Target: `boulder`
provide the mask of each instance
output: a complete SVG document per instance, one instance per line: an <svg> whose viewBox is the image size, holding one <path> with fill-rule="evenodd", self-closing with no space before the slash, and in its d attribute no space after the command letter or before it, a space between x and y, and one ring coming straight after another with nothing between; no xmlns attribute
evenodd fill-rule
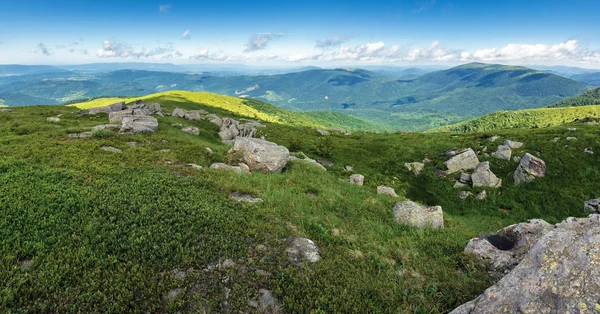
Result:
<svg viewBox="0 0 600 314"><path fill-rule="evenodd" d="M587 212L595 214L599 214L600 212L600 199L591 199L589 200L584 202L584 211Z"/></svg>
<svg viewBox="0 0 600 314"><path fill-rule="evenodd" d="M242 153L244 162L247 164L252 171L273 172L280 172L287 165L289 158L289 150L286 148L265 140L253 138L236 137L234 144L233 151Z"/></svg>
<svg viewBox="0 0 600 314"><path fill-rule="evenodd" d="M574 131L578 130L574 127L570 127L572 128L567 128L568 131Z"/></svg>
<svg viewBox="0 0 600 314"><path fill-rule="evenodd" d="M349 177L349 181L352 185L353 184L361 186L364 184L364 176L360 174L353 174Z"/></svg>
<svg viewBox="0 0 600 314"><path fill-rule="evenodd" d="M237 166L231 166L224 163L213 163L210 167L211 169L215 169L231 171L238 173L248 173L250 172L248 166L244 164L241 164Z"/></svg>
<svg viewBox="0 0 600 314"><path fill-rule="evenodd" d="M413 162L409 163L405 163L404 165L408 170L413 172L415 175L419 175L424 168L424 163L418 162Z"/></svg>
<svg viewBox="0 0 600 314"><path fill-rule="evenodd" d="M54 117L49 117L48 119L47 117L47 122L57 123L60 122L60 118Z"/></svg>
<svg viewBox="0 0 600 314"><path fill-rule="evenodd" d="M102 125L95 126L92 128L92 132L103 130L119 130L121 127L121 125L117 124L106 124Z"/></svg>
<svg viewBox="0 0 600 314"><path fill-rule="evenodd" d="M295 161L307 163L313 165L318 168L326 171L327 169L322 165L315 160L307 157L303 159L294 156L290 156L290 160L295 160Z"/></svg>
<svg viewBox="0 0 600 314"><path fill-rule="evenodd" d="M523 143L521 142L513 141L509 140L505 140L504 143L505 146L509 146L512 149L517 149L523 146Z"/></svg>
<svg viewBox="0 0 600 314"><path fill-rule="evenodd" d="M510 160L511 158L512 151L509 145L501 145L499 146L498 146L496 151L491 153L491 156L498 159L506 160Z"/></svg>
<svg viewBox="0 0 600 314"><path fill-rule="evenodd" d="M526 153L524 157L522 157L517 168L514 173L513 176L516 185L525 182L529 182L538 177L544 177L546 172L546 166L545 162L541 159L534 156L528 153Z"/></svg>
<svg viewBox="0 0 600 314"><path fill-rule="evenodd" d="M476 199L481 200L486 200L488 197L487 192L488 191L484 190L480 192L476 195Z"/></svg>
<svg viewBox="0 0 600 314"><path fill-rule="evenodd" d="M585 149L584 147L584 153L586 153L590 155L593 155L594 153L594 151L590 148L586 147Z"/></svg>
<svg viewBox="0 0 600 314"><path fill-rule="evenodd" d="M132 116L133 114L133 110L121 110L123 111L119 111L111 112L109 114L109 123L122 123L122 120L126 117Z"/></svg>
<svg viewBox="0 0 600 314"><path fill-rule="evenodd" d="M551 224L539 219L532 219L525 223L514 224L504 228L496 232L478 237L470 240L465 248L464 252L474 254L481 262L490 265L490 274L497 280L512 270L521 261L531 248L542 236L553 228Z"/></svg>
<svg viewBox="0 0 600 314"><path fill-rule="evenodd" d="M234 193L230 193L228 197L233 200L240 202L255 203L262 202L262 199L258 198L254 198L253 196L246 194L239 193L237 192L232 192Z"/></svg>
<svg viewBox="0 0 600 314"><path fill-rule="evenodd" d="M121 128L119 133L126 134L131 134L149 132L153 132L158 130L158 122L156 118L149 116L130 116L123 119Z"/></svg>
<svg viewBox="0 0 600 314"><path fill-rule="evenodd" d="M121 102L113 104L107 106L92 108L88 109L89 114L106 113L107 113L124 110L127 109L127 108L124 102Z"/></svg>
<svg viewBox="0 0 600 314"><path fill-rule="evenodd" d="M489 140L487 141L494 142L498 139L499 139L499 136L493 136L487 139Z"/></svg>
<svg viewBox="0 0 600 314"><path fill-rule="evenodd" d="M120 153L123 151L119 149L111 146L103 146L101 147L100 148L100 149L106 151L114 153Z"/></svg>
<svg viewBox="0 0 600 314"><path fill-rule="evenodd" d="M393 188L385 186L378 186L377 189L377 194L388 195L392 197L398 197L398 196Z"/></svg>
<svg viewBox="0 0 600 314"><path fill-rule="evenodd" d="M200 133L200 132L199 128L195 127L185 127L181 129L184 132L195 135L199 135Z"/></svg>
<svg viewBox="0 0 600 314"><path fill-rule="evenodd" d="M256 126L258 125L254 123L246 123L238 126L239 133L238 136L243 137L247 137L251 138L255 136L257 131Z"/></svg>
<svg viewBox="0 0 600 314"><path fill-rule="evenodd" d="M428 227L435 228L444 228L443 217L443 212L441 206L426 207L411 201L405 201L396 203L393 210L394 216L394 220L400 223L422 228Z"/></svg>
<svg viewBox="0 0 600 314"><path fill-rule="evenodd" d="M461 200L465 200L469 197L473 195L473 193L469 191L461 191L458 196Z"/></svg>
<svg viewBox="0 0 600 314"><path fill-rule="evenodd" d="M171 116L180 118L184 118L186 114L186 111L183 109L176 108L172 113Z"/></svg>
<svg viewBox="0 0 600 314"><path fill-rule="evenodd" d="M190 120L200 120L203 118L200 115L200 113L192 111L187 111L184 116L185 119Z"/></svg>
<svg viewBox="0 0 600 314"><path fill-rule="evenodd" d="M67 135L71 138L82 138L91 137L93 135L92 132L83 132L79 133L74 133Z"/></svg>
<svg viewBox="0 0 600 314"><path fill-rule="evenodd" d="M489 162L481 162L476 168L471 176L472 186L475 187L488 187L497 188L501 186L502 180L498 178L490 169Z"/></svg>
<svg viewBox="0 0 600 314"><path fill-rule="evenodd" d="M296 263L308 262L313 263L318 262L321 258L318 247L316 245L312 240L305 238L296 237L289 240L289 243L286 252L289 260Z"/></svg>
<svg viewBox="0 0 600 314"><path fill-rule="evenodd" d="M456 181L453 187L453 188L457 189L462 188L468 185L459 181Z"/></svg>
<svg viewBox="0 0 600 314"><path fill-rule="evenodd" d="M578 139L575 137L566 137L567 142L568 141L573 141Z"/></svg>
<svg viewBox="0 0 600 314"><path fill-rule="evenodd" d="M458 171L472 169L476 167L479 163L476 153L470 148L469 148L451 157L448 161L444 162L448 170L447 173L449 174L454 173Z"/></svg>
<svg viewBox="0 0 600 314"><path fill-rule="evenodd" d="M330 135L330 132L326 130L321 129L317 129L317 132L322 135L325 136Z"/></svg>
<svg viewBox="0 0 600 314"><path fill-rule="evenodd" d="M569 218L552 228L543 223L532 231L523 247L526 251L517 266L493 286L475 299L454 310L451 314L508 313L598 313L600 296L600 268L598 264L600 253L600 215L591 215L587 218ZM500 241L502 247L519 247L519 241ZM512 255L503 256L503 264L513 264ZM515 249L510 249L502 252L510 252Z"/></svg>
<svg viewBox="0 0 600 314"><path fill-rule="evenodd" d="M207 118L208 118L208 121L215 124L220 127L221 127L223 120L221 118L214 114L209 114Z"/></svg>
<svg viewBox="0 0 600 314"><path fill-rule="evenodd" d="M354 172L354 170L353 166L349 165L345 165L344 168L345 171L350 172Z"/></svg>
<svg viewBox="0 0 600 314"><path fill-rule="evenodd" d="M458 181L459 182L465 184L471 184L472 182L472 175L468 173L464 172L462 172L460 177Z"/></svg>

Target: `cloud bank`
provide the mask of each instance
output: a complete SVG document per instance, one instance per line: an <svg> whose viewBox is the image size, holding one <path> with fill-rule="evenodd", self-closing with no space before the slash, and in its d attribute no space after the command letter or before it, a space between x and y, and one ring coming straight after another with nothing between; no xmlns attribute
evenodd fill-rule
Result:
<svg viewBox="0 0 600 314"><path fill-rule="evenodd" d="M244 52L253 52L266 49L269 43L274 40L279 39L285 35L281 33L258 33L251 36L248 42L245 46Z"/></svg>

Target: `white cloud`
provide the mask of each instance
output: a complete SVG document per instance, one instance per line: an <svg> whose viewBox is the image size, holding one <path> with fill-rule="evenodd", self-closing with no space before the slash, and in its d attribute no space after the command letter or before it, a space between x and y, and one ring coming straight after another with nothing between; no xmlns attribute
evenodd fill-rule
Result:
<svg viewBox="0 0 600 314"><path fill-rule="evenodd" d="M170 5L160 5L159 8L160 13L166 13L173 7Z"/></svg>
<svg viewBox="0 0 600 314"><path fill-rule="evenodd" d="M331 47L336 47L341 45L349 40L348 36L335 35L331 35L326 38L327 39L321 40L317 40L315 46L317 48L325 49Z"/></svg>
<svg viewBox="0 0 600 314"><path fill-rule="evenodd" d="M189 29L187 30L181 35L181 39L184 40L190 40L191 38L190 30Z"/></svg>
<svg viewBox="0 0 600 314"><path fill-rule="evenodd" d="M174 47L172 43L167 43L165 46L148 49L135 50L130 44L122 41L111 39L106 39L103 43L103 47L97 51L97 56L103 58L137 58L135 59L145 58L157 60L179 58L184 55Z"/></svg>
<svg viewBox="0 0 600 314"><path fill-rule="evenodd" d="M261 50L265 49L272 40L279 39L285 35L282 33L258 33L251 36L248 42L245 46L244 52L252 52Z"/></svg>
<svg viewBox="0 0 600 314"><path fill-rule="evenodd" d="M44 43L39 43L36 47L35 53L40 53L44 55L48 56L52 55L52 52L48 49Z"/></svg>
<svg viewBox="0 0 600 314"><path fill-rule="evenodd" d="M573 39L562 43L552 45L542 44L509 44L501 48L494 48L482 49L472 52L468 52L461 54L461 59L466 61L473 60L490 62L503 61L526 61L531 60L535 61L546 60L553 60L580 59L583 57L578 50L579 46L578 41Z"/></svg>

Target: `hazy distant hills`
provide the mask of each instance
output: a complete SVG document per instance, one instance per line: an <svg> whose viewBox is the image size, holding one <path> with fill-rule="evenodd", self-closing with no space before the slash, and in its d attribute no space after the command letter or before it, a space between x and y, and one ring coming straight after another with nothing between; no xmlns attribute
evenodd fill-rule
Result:
<svg viewBox="0 0 600 314"><path fill-rule="evenodd" d="M420 130L452 123L479 116L499 110L538 108L578 95L589 90L590 86L565 77L523 67L472 63L445 70L410 68L394 69L376 68L372 71L361 69L322 69L318 68L281 74L261 75L236 75L229 72L225 76L212 73L191 73L171 71L121 70L98 74L91 69L110 68L111 64L76 66L69 71L48 66L1 66L0 70L12 75L0 77L0 97L5 105L55 104L73 100L105 95L126 96L135 96L170 90L206 91L240 97L259 99L287 109L302 111L321 110L343 112L385 125L390 129L407 129ZM159 69L167 70L173 65L166 64ZM152 66L147 64L130 64L145 67Z"/></svg>

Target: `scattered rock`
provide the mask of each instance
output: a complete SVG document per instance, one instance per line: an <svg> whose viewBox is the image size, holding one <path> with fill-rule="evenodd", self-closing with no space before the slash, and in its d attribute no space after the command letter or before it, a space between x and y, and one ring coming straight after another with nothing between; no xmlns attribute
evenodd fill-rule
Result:
<svg viewBox="0 0 600 314"><path fill-rule="evenodd" d="M176 108L171 114L171 116L180 118L184 118L186 114L186 111L183 109Z"/></svg>
<svg viewBox="0 0 600 314"><path fill-rule="evenodd" d="M109 112L109 123L113 124L116 123L122 123L123 119L126 117L134 116L133 115L133 110L125 110L121 111Z"/></svg>
<svg viewBox="0 0 600 314"><path fill-rule="evenodd" d="M60 118L54 117L48 117L47 120L47 122L57 123L60 122Z"/></svg>
<svg viewBox="0 0 600 314"><path fill-rule="evenodd" d="M88 109L89 114L106 113L107 113L124 110L127 109L127 108L124 102L121 102L113 104L107 106L92 108Z"/></svg>
<svg viewBox="0 0 600 314"><path fill-rule="evenodd" d="M524 157L521 158L519 165L515 171L513 177L515 184L519 184L525 182L529 182L538 177L544 177L546 172L546 166L545 162L541 159L534 156L528 153L526 153Z"/></svg>
<svg viewBox="0 0 600 314"><path fill-rule="evenodd" d="M354 174L349 177L349 180L352 185L353 184L361 186L364 184L364 176L360 174Z"/></svg>
<svg viewBox="0 0 600 314"><path fill-rule="evenodd" d="M333 162L326 160L316 160L317 162L325 167L329 167L330 168L334 166L335 164Z"/></svg>
<svg viewBox="0 0 600 314"><path fill-rule="evenodd" d="M221 127L223 120L221 118L214 114L209 114L207 118L209 121L210 122L215 124L220 127Z"/></svg>
<svg viewBox="0 0 600 314"><path fill-rule="evenodd" d="M499 136L493 136L487 139L489 140L487 141L494 142L498 139L499 139Z"/></svg>
<svg viewBox="0 0 600 314"><path fill-rule="evenodd" d="M510 160L512 152L511 148L507 145L501 145L499 146L498 146L496 151L491 153L491 156L498 159L506 160Z"/></svg>
<svg viewBox="0 0 600 314"><path fill-rule="evenodd" d="M398 196L393 188L385 186L378 186L377 189L377 194L388 195L394 197L398 197Z"/></svg>
<svg viewBox="0 0 600 314"><path fill-rule="evenodd" d="M159 152L164 153L169 153L172 151L169 149L162 149L160 150L159 151Z"/></svg>
<svg viewBox="0 0 600 314"><path fill-rule="evenodd" d="M589 200L584 202L584 211L587 212L594 214L599 214L600 212L600 199L591 199Z"/></svg>
<svg viewBox="0 0 600 314"><path fill-rule="evenodd" d="M235 266L235 262L231 259L227 259L219 265L219 269L224 269L231 268Z"/></svg>
<svg viewBox="0 0 600 314"><path fill-rule="evenodd" d="M587 146L584 150L584 152L590 155L593 155L594 153L592 149L591 148L587 148Z"/></svg>
<svg viewBox="0 0 600 314"><path fill-rule="evenodd" d="M136 147L144 145L143 144L139 142L127 142L127 145L132 147Z"/></svg>
<svg viewBox="0 0 600 314"><path fill-rule="evenodd" d="M488 187L497 188L501 186L502 180L498 178L490 169L489 162L482 162L477 166L475 170L471 176L472 186L475 187Z"/></svg>
<svg viewBox="0 0 600 314"><path fill-rule="evenodd" d="M599 125L599 122L595 121L589 121L585 123L588 125L593 126Z"/></svg>
<svg viewBox="0 0 600 314"><path fill-rule="evenodd" d="M278 307L275 300L270 290L265 289L259 289L259 308L266 313L270 313L272 310L274 314L275 313L277 312L273 311L274 310Z"/></svg>
<svg viewBox="0 0 600 314"><path fill-rule="evenodd" d="M425 207L411 201L397 202L394 207L394 220L400 223L422 228L428 227L435 228L444 228L443 217L443 212L441 206Z"/></svg>
<svg viewBox="0 0 600 314"><path fill-rule="evenodd" d="M236 166L231 166L224 163L214 163L209 167L212 169L217 169L222 170L233 171L237 173L244 173L249 172L247 165L243 165L246 167Z"/></svg>
<svg viewBox="0 0 600 314"><path fill-rule="evenodd" d="M487 192L488 191L484 190L480 192L476 195L476 199L481 200L486 200L488 197Z"/></svg>
<svg viewBox="0 0 600 314"><path fill-rule="evenodd" d="M517 266L493 286L487 289L482 295L451 312L453 314L469 313L474 314L495 312L510 313L598 313L600 293L599 285L600 271L598 265L598 258L600 251L600 215L591 215L587 218L568 218L541 236L549 225L543 223L524 238L526 245L520 245L520 239L504 241L502 247L506 248L505 243L513 247L508 250L499 250L509 254L500 258L508 264L513 264L515 255L509 253L520 248L525 252ZM486 247L481 247L483 256L488 256Z"/></svg>
<svg viewBox="0 0 600 314"><path fill-rule="evenodd" d="M195 135L199 135L200 133L200 132L199 128L189 126L191 127L187 127L180 129L184 132Z"/></svg>
<svg viewBox="0 0 600 314"><path fill-rule="evenodd" d="M560 139L560 137L555 137L555 139L554 137L552 141L554 142L558 142Z"/></svg>
<svg viewBox="0 0 600 314"><path fill-rule="evenodd" d="M325 136L330 135L330 132L326 130L321 129L317 129L317 132L322 135Z"/></svg>
<svg viewBox="0 0 600 314"><path fill-rule="evenodd" d="M165 294L165 299L172 302L178 299L184 291L184 289L182 288L176 288L167 292L166 296Z"/></svg>
<svg viewBox="0 0 600 314"><path fill-rule="evenodd" d="M202 118L199 112L191 111L187 111L184 116L185 119L188 120L201 120Z"/></svg>
<svg viewBox="0 0 600 314"><path fill-rule="evenodd" d="M257 203L262 201L263 200L259 198L255 198L250 195L246 194L242 194L237 192L234 192L229 194L229 198L236 201L240 202Z"/></svg>
<svg viewBox="0 0 600 314"><path fill-rule="evenodd" d="M458 182L466 184L471 184L472 182L472 175L468 173L464 172L462 172L460 177L458 181Z"/></svg>
<svg viewBox="0 0 600 314"><path fill-rule="evenodd" d="M457 149L451 149L447 151L443 153L442 152L442 156L449 157L453 157L457 155L459 153L455 150Z"/></svg>
<svg viewBox="0 0 600 314"><path fill-rule="evenodd" d="M456 189L465 187L466 186L468 185L466 184L465 184L459 181L456 181L453 187L454 188Z"/></svg>
<svg viewBox="0 0 600 314"><path fill-rule="evenodd" d="M203 169L203 167L196 164L191 163L186 165L186 166L193 168L199 171L199 170Z"/></svg>
<svg viewBox="0 0 600 314"><path fill-rule="evenodd" d="M114 153L120 153L123 151L119 149L111 146L103 146L101 147L100 148L100 149L106 151Z"/></svg>
<svg viewBox="0 0 600 314"><path fill-rule="evenodd" d="M351 166L349 165L345 165L347 166L344 166L344 170L348 172L353 172L354 170L355 169Z"/></svg>
<svg viewBox="0 0 600 314"><path fill-rule="evenodd" d="M447 173L449 174L454 173L458 171L472 169L476 167L479 163L477 156L474 151L470 148L469 148L451 157L448 161L444 162L448 170Z"/></svg>
<svg viewBox="0 0 600 314"><path fill-rule="evenodd" d="M289 158L289 150L284 147L268 141L259 139L239 137L235 139L233 151L243 153L243 159L246 164L252 171L273 172L281 172L283 168L287 165Z"/></svg>
<svg viewBox="0 0 600 314"><path fill-rule="evenodd" d="M523 143L522 142L507 140L505 140L504 143L504 145L508 146L512 149L517 149L522 147L523 145Z"/></svg>
<svg viewBox="0 0 600 314"><path fill-rule="evenodd" d="M569 131L576 131L577 129L573 127L569 128L566 129Z"/></svg>
<svg viewBox="0 0 600 314"><path fill-rule="evenodd" d="M209 154L209 155L213 155L213 151L210 147L206 147L206 149Z"/></svg>
<svg viewBox="0 0 600 314"><path fill-rule="evenodd" d="M122 122L122 126L119 133L126 134L133 134L138 133L153 132L158 130L158 122L156 118L149 116L132 116L128 117L125 117Z"/></svg>
<svg viewBox="0 0 600 314"><path fill-rule="evenodd" d="M566 140L569 141L577 140L577 138L575 137L566 137Z"/></svg>
<svg viewBox="0 0 600 314"><path fill-rule="evenodd" d="M115 124L105 124L103 125L99 125L92 128L92 132L103 130L119 130L121 127L121 125Z"/></svg>
<svg viewBox="0 0 600 314"><path fill-rule="evenodd" d="M413 162L409 163L405 163L404 165L408 170L413 172L415 175L419 175L424 168L424 163L418 162Z"/></svg>
<svg viewBox="0 0 600 314"><path fill-rule="evenodd" d="M313 263L318 262L321 258L318 247L316 245L312 240L305 238L295 237L290 240L286 252L289 260L296 263L308 262Z"/></svg>
<svg viewBox="0 0 600 314"><path fill-rule="evenodd" d="M461 200L466 200L468 197L472 196L473 193L469 191L461 191L458 196Z"/></svg>
<svg viewBox="0 0 600 314"><path fill-rule="evenodd" d="M1 110L0 108L0 112L3 113L8 113L13 111L12 109L8 109L2 108Z"/></svg>
<svg viewBox="0 0 600 314"><path fill-rule="evenodd" d="M77 133L69 134L68 136L72 138L83 138L90 137L94 134L91 132L80 132L82 133Z"/></svg>

